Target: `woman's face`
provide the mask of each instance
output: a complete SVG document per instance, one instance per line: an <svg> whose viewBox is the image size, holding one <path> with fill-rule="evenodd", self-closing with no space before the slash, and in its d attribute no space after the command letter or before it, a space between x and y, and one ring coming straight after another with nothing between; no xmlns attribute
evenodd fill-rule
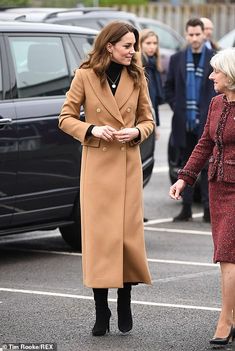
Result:
<svg viewBox="0 0 235 351"><path fill-rule="evenodd" d="M156 52L158 45L158 40L156 36L154 35L152 35L148 37L142 42L141 47L142 52L148 56L153 56Z"/></svg>
<svg viewBox="0 0 235 351"><path fill-rule="evenodd" d="M228 76L221 71L217 69L214 68L212 73L210 74L209 79L213 80L214 84L214 88L216 92L220 93L224 93L226 92L228 88L229 80Z"/></svg>
<svg viewBox="0 0 235 351"><path fill-rule="evenodd" d="M126 66L130 65L132 59L135 52L134 46L136 41L135 38L134 33L130 32L129 32L123 36L120 41L113 45L114 44L109 43L107 46L108 51L112 54L112 61Z"/></svg>

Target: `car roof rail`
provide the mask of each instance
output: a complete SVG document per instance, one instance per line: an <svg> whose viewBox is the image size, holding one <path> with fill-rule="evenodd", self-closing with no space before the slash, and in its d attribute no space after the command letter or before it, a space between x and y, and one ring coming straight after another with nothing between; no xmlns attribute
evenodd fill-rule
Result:
<svg viewBox="0 0 235 351"><path fill-rule="evenodd" d="M83 14L89 13L91 12L108 11L118 11L117 8L111 7L75 7L77 8L72 8L65 10L63 10L52 12L46 15L44 19L48 19L56 17L59 14L61 14L73 12L77 12Z"/></svg>

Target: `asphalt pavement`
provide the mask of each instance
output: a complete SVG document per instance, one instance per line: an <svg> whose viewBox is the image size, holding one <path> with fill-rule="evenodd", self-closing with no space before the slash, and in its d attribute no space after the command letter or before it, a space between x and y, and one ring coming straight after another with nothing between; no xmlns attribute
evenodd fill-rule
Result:
<svg viewBox="0 0 235 351"><path fill-rule="evenodd" d="M92 337L91 330L94 323L94 306L91 290L82 286L81 254L74 251L64 243L58 231L28 233L0 238L0 351L6 343L13 350L21 349L34 350L40 344L40 349L54 349L52 343L56 343L58 351L182 351L201 351L212 350L208 340L213 336L220 309L220 281L219 266L212 263L213 250L210 224L202 222L202 210L200 204L194 204L193 210L194 216L193 221L184 223L173 223L171 218L180 211L181 202L175 202L168 197L169 185L166 150L170 127L170 112L165 104L161 108L161 138L156 143L156 161L153 175L150 182L144 190L144 205L145 215L149 220L145 226L146 249L153 282L152 286L140 285L133 288L132 305L134 324L133 330L127 336L118 332L116 309L116 289L110 289L109 294L110 306L112 313L110 334L103 337ZM225 350L235 350L235 345L229 345Z"/></svg>

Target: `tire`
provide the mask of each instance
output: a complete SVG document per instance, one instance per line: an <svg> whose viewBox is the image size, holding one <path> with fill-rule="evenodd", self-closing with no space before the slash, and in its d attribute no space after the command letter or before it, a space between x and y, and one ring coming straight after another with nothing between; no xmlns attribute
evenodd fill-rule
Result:
<svg viewBox="0 0 235 351"><path fill-rule="evenodd" d="M62 236L66 243L70 245L71 247L77 251L81 252L82 250L81 231L81 227L80 206L80 202L78 198L75 203L73 213L74 223L70 225L61 227L59 229Z"/></svg>

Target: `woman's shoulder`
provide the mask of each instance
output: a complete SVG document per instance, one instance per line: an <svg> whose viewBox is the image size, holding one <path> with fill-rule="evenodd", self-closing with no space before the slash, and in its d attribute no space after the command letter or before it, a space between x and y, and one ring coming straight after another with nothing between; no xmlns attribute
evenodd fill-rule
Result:
<svg viewBox="0 0 235 351"><path fill-rule="evenodd" d="M217 105L218 104L223 104L224 98L224 94L220 94L215 96L214 96L211 101L212 103Z"/></svg>
<svg viewBox="0 0 235 351"><path fill-rule="evenodd" d="M81 78L85 78L93 74L94 74L94 73L93 69L90 68L86 68L80 67L76 69L75 72L75 76Z"/></svg>

